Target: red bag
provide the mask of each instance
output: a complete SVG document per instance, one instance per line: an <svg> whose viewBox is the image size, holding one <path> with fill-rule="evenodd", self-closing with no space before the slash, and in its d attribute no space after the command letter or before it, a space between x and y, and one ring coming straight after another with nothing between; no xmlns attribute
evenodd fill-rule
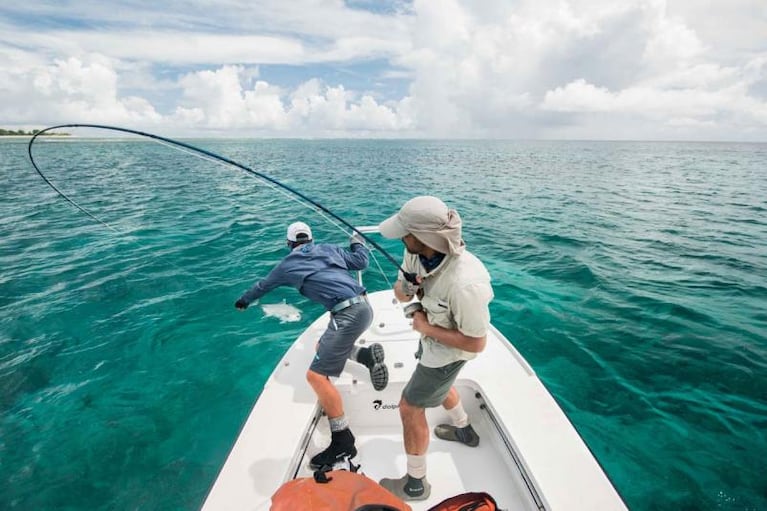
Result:
<svg viewBox="0 0 767 511"><path fill-rule="evenodd" d="M286 482L273 495L270 511L413 511L411 507L371 479L361 474L344 470L334 470L310 477L296 479Z"/></svg>
<svg viewBox="0 0 767 511"><path fill-rule="evenodd" d="M457 495L446 499L435 506L431 507L428 511L497 511L497 505L494 499L489 494L482 492L473 492Z"/></svg>

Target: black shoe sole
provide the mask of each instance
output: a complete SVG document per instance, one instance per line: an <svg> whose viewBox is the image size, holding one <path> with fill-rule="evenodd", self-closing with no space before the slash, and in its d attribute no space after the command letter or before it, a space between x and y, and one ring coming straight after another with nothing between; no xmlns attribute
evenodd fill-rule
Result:
<svg viewBox="0 0 767 511"><path fill-rule="evenodd" d="M382 345L378 343L375 343L370 346L371 354L374 364L384 363L385 353Z"/></svg>
<svg viewBox="0 0 767 511"><path fill-rule="evenodd" d="M371 382L375 391L382 391L388 386L389 376L388 372L388 368L385 364L379 363L373 367L369 369L370 373Z"/></svg>

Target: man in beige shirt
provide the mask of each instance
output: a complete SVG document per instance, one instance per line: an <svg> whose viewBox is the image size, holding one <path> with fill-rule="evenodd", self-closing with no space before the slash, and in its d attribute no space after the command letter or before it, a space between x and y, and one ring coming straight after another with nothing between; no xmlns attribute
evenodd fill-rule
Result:
<svg viewBox="0 0 767 511"><path fill-rule="evenodd" d="M380 224L378 228L384 237L401 239L406 248L402 268L405 272L415 274L416 283L409 282L401 272L394 286L395 297L402 302L411 302L416 296L424 309L413 314L413 329L421 334L417 367L403 391L399 407L403 428L404 443L407 456L407 474L399 479L381 479L380 484L404 500L423 500L429 497L430 486L426 478L426 454L429 442L429 430L424 409L443 405L453 424L439 424L434 431L437 438L460 442L471 447L478 446L479 437L470 424L459 395L453 386L461 367L484 349L490 321L488 304L494 298L489 275L482 262L466 249L461 234L462 223L459 214L436 197L420 196L407 201L398 212Z"/></svg>

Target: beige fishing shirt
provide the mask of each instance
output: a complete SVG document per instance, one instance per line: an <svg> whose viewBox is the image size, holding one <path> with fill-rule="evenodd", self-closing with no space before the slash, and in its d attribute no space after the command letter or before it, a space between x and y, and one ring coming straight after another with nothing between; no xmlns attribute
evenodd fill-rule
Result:
<svg viewBox="0 0 767 511"><path fill-rule="evenodd" d="M458 330L466 336L475 337L484 337L487 333L490 323L489 302L494 298L489 274L481 261L465 249L460 255L446 255L441 264L430 273L425 271L417 255L405 252L403 267L405 271L415 273L423 278L422 286L424 293L421 301L430 324L453 330ZM477 354L442 344L430 337L422 335L420 342L422 351L420 363L427 367L441 367L459 360L469 360L475 358ZM400 272L400 280L404 279Z"/></svg>

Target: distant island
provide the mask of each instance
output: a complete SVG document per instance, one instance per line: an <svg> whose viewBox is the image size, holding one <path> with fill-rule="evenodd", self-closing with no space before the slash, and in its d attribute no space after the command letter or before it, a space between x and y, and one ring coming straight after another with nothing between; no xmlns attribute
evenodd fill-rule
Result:
<svg viewBox="0 0 767 511"><path fill-rule="evenodd" d="M19 130L12 130L0 128L0 136L33 136L41 130L33 130L29 131ZM69 133L46 133L41 136L69 136Z"/></svg>

